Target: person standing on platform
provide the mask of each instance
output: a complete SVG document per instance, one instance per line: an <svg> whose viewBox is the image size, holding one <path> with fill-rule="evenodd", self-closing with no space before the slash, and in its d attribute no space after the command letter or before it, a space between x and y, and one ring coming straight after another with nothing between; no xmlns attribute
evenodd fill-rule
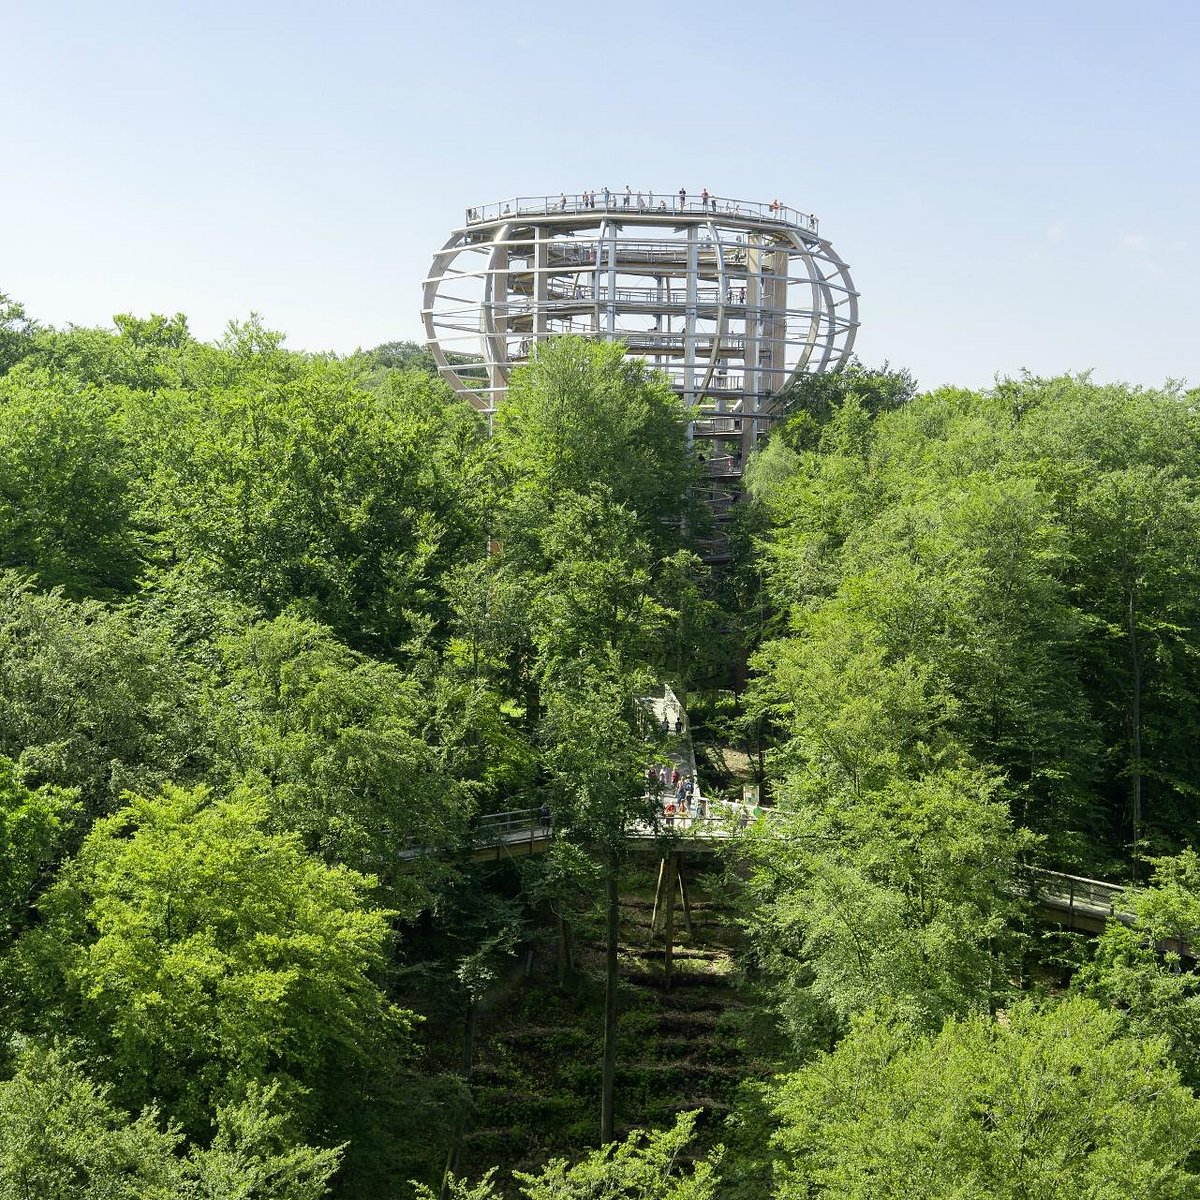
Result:
<svg viewBox="0 0 1200 1200"><path fill-rule="evenodd" d="M679 211L683 212L686 206L686 190L682 187L678 191L679 201Z"/></svg>

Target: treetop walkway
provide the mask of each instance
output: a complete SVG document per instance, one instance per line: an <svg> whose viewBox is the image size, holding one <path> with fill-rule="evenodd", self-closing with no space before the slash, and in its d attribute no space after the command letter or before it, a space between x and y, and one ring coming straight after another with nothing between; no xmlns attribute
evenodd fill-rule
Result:
<svg viewBox="0 0 1200 1200"><path fill-rule="evenodd" d="M678 873L673 861L680 852L711 854L734 842L759 820L782 821L788 815L780 810L746 805L704 794L697 771L687 714L675 693L664 685L663 695L639 699L650 723L666 738L655 754L655 761L695 782L690 807L674 812L667 810L675 791L648 783L644 796L648 818L628 822L624 835L630 843L658 843L672 878ZM1037 867L1025 868L1020 886L1038 915L1068 929L1099 933L1111 918L1131 926L1136 918L1125 900L1130 889L1120 884ZM481 815L475 822L467 857L478 862L543 853L559 833L554 819L545 819L540 808L529 808ZM1178 938L1162 947L1191 956L1191 938ZM402 855L411 858L437 853L432 849L413 848Z"/></svg>

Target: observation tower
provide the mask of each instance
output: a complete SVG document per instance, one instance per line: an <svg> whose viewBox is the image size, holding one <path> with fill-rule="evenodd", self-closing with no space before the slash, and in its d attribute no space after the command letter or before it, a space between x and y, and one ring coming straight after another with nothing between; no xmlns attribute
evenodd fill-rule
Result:
<svg viewBox="0 0 1200 1200"><path fill-rule="evenodd" d="M708 498L719 515L739 490L742 466L778 413L777 395L801 375L835 368L849 359L858 325L858 298L846 265L819 231L817 218L786 206L703 194L602 191L516 198L467 209L464 223L435 256L424 290L423 318L430 351L447 383L483 412L493 412L503 397L513 368L527 361L537 341L566 334L625 342L628 354L665 373L693 415L691 434L711 482Z"/></svg>

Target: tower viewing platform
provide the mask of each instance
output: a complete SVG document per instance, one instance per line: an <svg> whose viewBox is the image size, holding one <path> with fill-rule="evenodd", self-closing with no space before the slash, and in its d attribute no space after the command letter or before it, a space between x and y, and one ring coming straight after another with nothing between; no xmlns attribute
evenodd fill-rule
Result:
<svg viewBox="0 0 1200 1200"><path fill-rule="evenodd" d="M822 235L816 217L775 201L759 203L700 192L600 191L513 198L466 209L464 221L435 256L424 286L423 319L429 347L445 380L484 413L496 410L515 367L528 360L537 341L564 334L625 342L628 354L665 373L693 416L691 429L710 480L708 500L718 516L737 494L743 464L778 414L777 396L801 375L832 369L848 361L858 326L858 298L846 264Z"/></svg>

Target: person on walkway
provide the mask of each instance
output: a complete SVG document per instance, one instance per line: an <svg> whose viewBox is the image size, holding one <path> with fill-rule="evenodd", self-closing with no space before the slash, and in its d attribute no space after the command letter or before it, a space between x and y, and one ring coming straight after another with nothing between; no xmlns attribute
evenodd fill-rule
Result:
<svg viewBox="0 0 1200 1200"><path fill-rule="evenodd" d="M680 773L677 767L673 767L671 775L671 784L673 788L677 788L680 780Z"/></svg>
<svg viewBox="0 0 1200 1200"><path fill-rule="evenodd" d="M603 189L604 203L605 210L609 209L611 200L611 194L606 185Z"/></svg>
<svg viewBox="0 0 1200 1200"><path fill-rule="evenodd" d="M567 207L567 199L564 191L560 196L560 211L566 211Z"/></svg>
<svg viewBox="0 0 1200 1200"><path fill-rule="evenodd" d="M548 802L543 802L540 809L540 819L542 830L544 835L548 835L550 831L552 819L551 809Z"/></svg>
<svg viewBox="0 0 1200 1200"><path fill-rule="evenodd" d="M682 720L680 716L677 716L674 723L674 731L677 735L682 733Z"/></svg>
<svg viewBox="0 0 1200 1200"><path fill-rule="evenodd" d="M709 199L709 194L708 189L704 186L700 196L702 209L707 211Z"/></svg>
<svg viewBox="0 0 1200 1200"><path fill-rule="evenodd" d="M639 191L637 195L637 206L639 211L646 211L646 202L643 193Z"/></svg>
<svg viewBox="0 0 1200 1200"><path fill-rule="evenodd" d="M668 826L673 828L676 811L676 805L672 802L668 802L665 808L665 814Z"/></svg>
<svg viewBox="0 0 1200 1200"><path fill-rule="evenodd" d="M623 208L630 208L631 199L632 195L630 186L627 184L623 200Z"/></svg>
<svg viewBox="0 0 1200 1200"><path fill-rule="evenodd" d="M668 773L665 765L659 767L658 776L658 780L660 788L665 790L668 778Z"/></svg>
<svg viewBox="0 0 1200 1200"><path fill-rule="evenodd" d="M678 191L679 201L679 211L684 211L686 204L686 190L682 187Z"/></svg>

